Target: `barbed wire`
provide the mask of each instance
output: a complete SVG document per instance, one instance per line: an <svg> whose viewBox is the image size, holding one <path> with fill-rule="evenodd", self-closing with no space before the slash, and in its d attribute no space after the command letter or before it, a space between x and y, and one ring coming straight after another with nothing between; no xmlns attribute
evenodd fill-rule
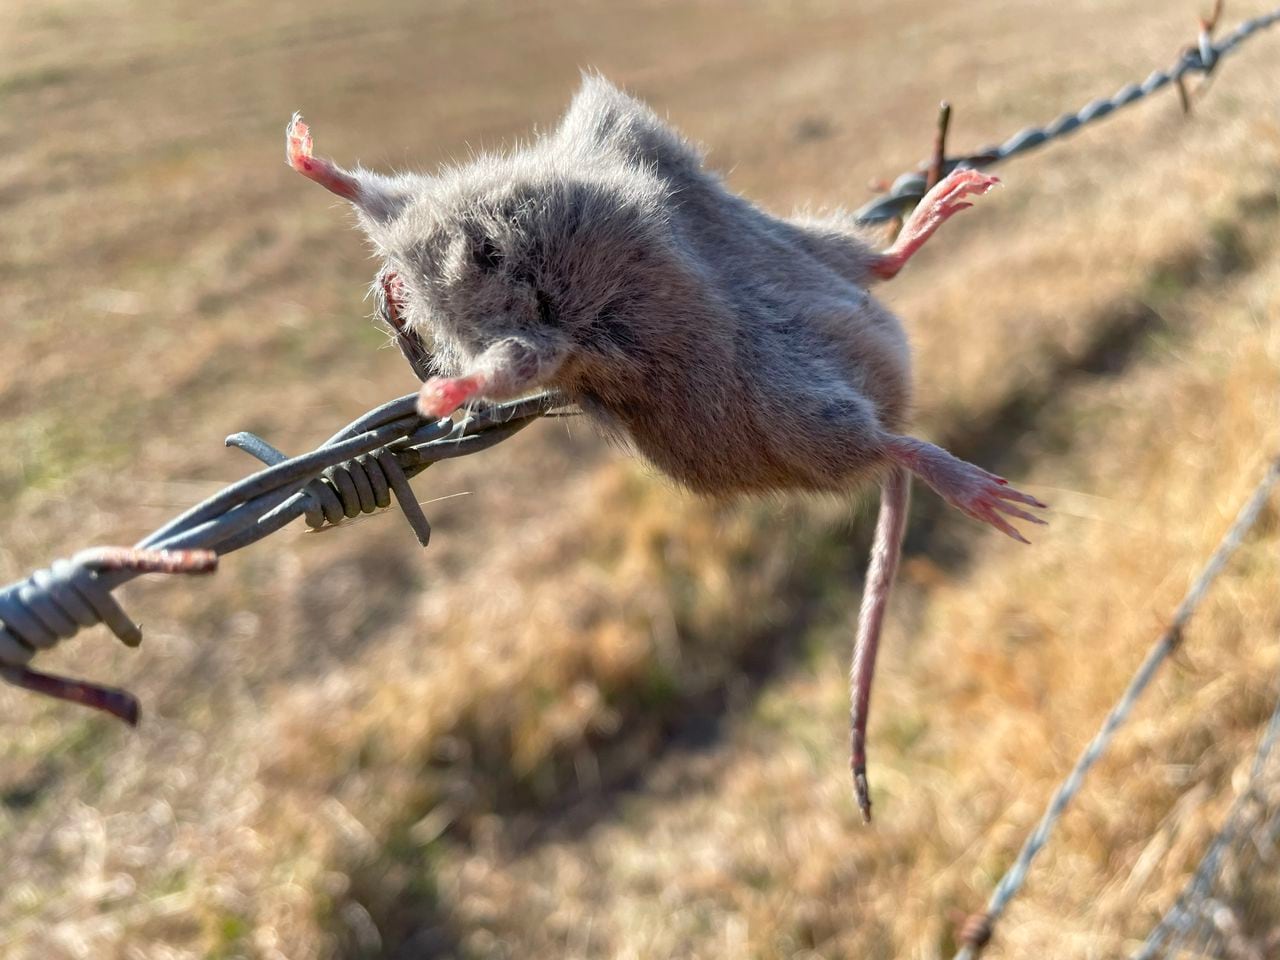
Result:
<svg viewBox="0 0 1280 960"><path fill-rule="evenodd" d="M961 945L955 960L976 960L991 938L996 924L1013 898L1023 886L1032 862L1047 842L1054 828L1078 792L1088 772L1108 748L1116 731L1124 723L1136 702L1165 662L1181 643L1185 628L1212 584L1258 519L1280 475L1280 457L1271 464L1181 601L1168 627L1161 635L1138 668L1127 687L1068 775L1055 792L1035 829L1026 840L1014 862L1000 880L984 912L969 919L960 935Z"/></svg>
<svg viewBox="0 0 1280 960"><path fill-rule="evenodd" d="M373 408L308 453L290 457L253 433L241 432L225 441L268 465L189 509L131 547L102 547L85 550L0 589L0 678L14 685L107 712L133 725L138 721L139 703L128 691L36 671L28 666L33 657L88 627L104 623L124 644L137 646L142 633L111 594L114 589L143 574L196 575L214 572L221 556L255 543L302 517L310 528L319 529L389 507L394 498L422 547L429 544L431 529L408 481L434 463L488 449L566 404L553 393L476 409L458 421L425 422L414 412L416 393ZM1211 36L1221 12L1220 1L1211 17L1201 21L1197 43L1184 49L1172 66L1042 126L1027 127L1002 142L960 157L945 156L950 107L943 104L932 160L896 179L885 193L855 212L857 222L868 224L891 221L906 214L939 179L956 168L987 168L1061 138L1173 83L1188 108L1184 79L1195 72L1209 77L1222 59L1258 32L1280 21L1280 9L1245 21L1215 44ZM1258 518L1280 474L1280 459L1273 462L1179 605L1171 623L1153 646L1099 730L1051 799L1044 814L993 893L985 911L970 918L961 932L957 960L976 960L1084 780L1157 672L1181 643L1183 631L1211 585ZM1280 700L1257 749L1249 781L1176 902L1151 932L1132 960L1150 960L1187 936L1206 907L1226 909L1207 896L1225 853L1263 814L1260 780L1280 734ZM421 380L427 368L421 348L380 302L380 310L402 352Z"/></svg>
<svg viewBox="0 0 1280 960"><path fill-rule="evenodd" d="M1178 85L1185 110L1190 104L1183 83L1185 77L1196 72L1209 76L1223 59L1256 33L1280 21L1280 8L1243 22L1215 44L1211 36L1221 12L1220 2L1210 17L1201 21L1197 43L1184 49L1171 67L1153 72L1140 83L1128 84L1109 97L1093 100L1075 112L1062 115L1047 125L1024 128L1004 141L964 156L949 158L945 156L946 127L950 117L950 106L944 103L933 159L922 164L921 168L901 174L884 193L854 213L855 221L867 225L892 221L906 215L941 177L958 168L985 168L1025 153L1074 132L1146 97L1171 83Z"/></svg>
<svg viewBox="0 0 1280 960"><path fill-rule="evenodd" d="M1256 750L1247 785L1233 803L1220 829L1174 904L1149 934L1142 947L1133 955L1132 960L1154 960L1159 955L1170 956L1203 920L1206 906L1212 914L1220 913L1223 906L1208 895L1220 871L1224 853L1261 823L1274 799L1266 794L1267 789L1280 784L1280 771L1268 771L1273 751L1280 738L1280 700L1279 698ZM1280 813L1279 807L1271 812L1272 832Z"/></svg>
<svg viewBox="0 0 1280 960"><path fill-rule="evenodd" d="M236 433L225 443L249 453L269 466L225 488L176 517L132 547L108 547L85 550L0 589L0 678L23 688L107 712L133 725L138 721L139 703L128 691L36 671L27 666L35 654L75 635L81 629L103 623L126 645L137 646L142 632L111 595L114 589L144 573L197 574L215 571L219 557L261 540L302 516L314 530L390 506L393 496L422 546L429 543L430 528L408 481L434 463L487 450L565 403L552 393L507 403L480 407L458 420L425 421L415 413L416 393L382 404L349 424L311 452L291 458L252 433Z"/></svg>

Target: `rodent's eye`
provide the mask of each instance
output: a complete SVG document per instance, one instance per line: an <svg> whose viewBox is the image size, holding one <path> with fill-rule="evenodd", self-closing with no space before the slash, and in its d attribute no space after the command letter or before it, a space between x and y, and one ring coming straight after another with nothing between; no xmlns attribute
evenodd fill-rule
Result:
<svg viewBox="0 0 1280 960"><path fill-rule="evenodd" d="M489 237L485 237L473 249L473 258L476 264L482 271L491 272L499 268L503 260L502 254Z"/></svg>

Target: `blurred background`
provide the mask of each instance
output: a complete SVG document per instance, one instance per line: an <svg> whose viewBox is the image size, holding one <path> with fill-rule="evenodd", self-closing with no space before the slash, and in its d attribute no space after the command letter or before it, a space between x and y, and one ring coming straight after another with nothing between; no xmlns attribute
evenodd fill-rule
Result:
<svg viewBox="0 0 1280 960"><path fill-rule="evenodd" d="M876 824L862 827L847 782L847 663L869 536L868 501L799 499L712 505L686 495L573 420L544 421L485 455L442 464L414 482L436 532L425 553L394 514L314 536L296 527L226 560L212 580L137 582L122 592L148 636L136 652L94 629L39 663L131 688L145 704L140 729L0 686L0 953L16 958L948 957L959 917L979 907L1280 443L1280 32L1268 33L1225 62L1189 118L1170 92L1000 170L1006 186L952 224L882 294L904 320L917 353L918 431L1053 503L1052 524L1027 549L946 510L921 489L881 659L870 737ZM129 543L254 465L221 439L251 429L291 453L310 448L371 406L415 388L409 368L368 320L373 263L345 208L283 164L283 124L302 109L324 155L382 170L422 168L512 143L554 123L589 66L642 97L706 149L731 186L773 211L862 205L874 178L892 177L928 155L938 100L953 101L952 147L972 150L1166 67L1195 34L1196 4L1150 0L767 2L201 2L5 0L0 18L0 583L89 545ZM1091 779L997 934L988 957L1104 957L1132 950L1172 902L1239 789L1278 688L1280 525L1273 505L1194 622L1184 646ZM1233 887L1243 930L1264 957L1280 924L1274 864ZM1231 0L1225 25L1266 10L1266 0Z"/></svg>

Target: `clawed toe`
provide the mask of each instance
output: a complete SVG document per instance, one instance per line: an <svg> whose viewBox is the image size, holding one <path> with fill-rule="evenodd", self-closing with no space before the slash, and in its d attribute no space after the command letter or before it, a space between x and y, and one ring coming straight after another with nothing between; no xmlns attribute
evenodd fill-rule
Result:
<svg viewBox="0 0 1280 960"><path fill-rule="evenodd" d="M1026 545L1030 545L1030 541L1002 517L991 508L985 508L984 510L971 514L974 518L987 523L1004 533L1011 538Z"/></svg>
<svg viewBox="0 0 1280 960"><path fill-rule="evenodd" d="M1013 539L1026 544L1026 538L1009 522L1010 518L1044 526L1047 522L1023 507L1042 510L1049 508L1042 501L1011 486L1005 478L959 459L941 448L909 437L894 437L885 442L885 451L890 459L914 473L926 482L949 504L973 519L989 524Z"/></svg>
<svg viewBox="0 0 1280 960"><path fill-rule="evenodd" d="M995 505L997 509L1010 516L1039 525L1047 525L1047 521L1008 503L1001 501Z"/></svg>
<svg viewBox="0 0 1280 960"><path fill-rule="evenodd" d="M1001 481L1000 489L994 491L994 495L1002 499L1016 501L1040 509L1049 509L1047 504L1032 496L1007 485L1007 481Z"/></svg>
<svg viewBox="0 0 1280 960"><path fill-rule="evenodd" d="M308 126L302 119L300 113L295 113L287 127L287 158L292 165L297 166L302 160L311 158L313 153L313 142Z"/></svg>
<svg viewBox="0 0 1280 960"><path fill-rule="evenodd" d="M972 518L991 525L1013 539L1023 543L1030 543L1009 521L1009 517L1038 525L1046 525L1047 521L1014 504L1024 504L1031 508L1047 509L1047 505L1037 499L1010 486L1000 477L972 468L985 476L976 489L970 488L961 492L954 492L947 498L949 503Z"/></svg>
<svg viewBox="0 0 1280 960"><path fill-rule="evenodd" d="M1014 502L1045 510L1048 506L1035 498L1007 485L1007 481L996 477L988 487L972 496L968 505L957 501L954 505L974 518L987 523L1019 542L1030 543L1005 517L1010 517L1039 525L1047 525L1047 521L1015 505Z"/></svg>
<svg viewBox="0 0 1280 960"><path fill-rule="evenodd" d="M1002 182L998 177L972 169L954 170L942 183L944 189L940 198L952 199L971 194L983 195Z"/></svg>

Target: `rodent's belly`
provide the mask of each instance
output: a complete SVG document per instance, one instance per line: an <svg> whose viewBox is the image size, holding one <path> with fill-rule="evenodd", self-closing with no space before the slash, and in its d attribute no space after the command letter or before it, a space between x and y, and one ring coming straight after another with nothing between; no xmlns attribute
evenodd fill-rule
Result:
<svg viewBox="0 0 1280 960"><path fill-rule="evenodd" d="M763 463L755 449L720 450L704 447L694 455L668 445L643 443L639 437L633 436L637 448L644 457L673 479L697 493L721 496L803 487L802 483L789 471L780 471L773 465Z"/></svg>
<svg viewBox="0 0 1280 960"><path fill-rule="evenodd" d="M743 410L729 420L694 420L673 410L669 416L657 418L611 415L616 430L619 420L638 453L669 477L697 493L715 496L791 491L827 492L845 490L874 474L881 461L878 452L868 446L859 431L834 423L803 422L794 418L781 421Z"/></svg>
<svg viewBox="0 0 1280 960"><path fill-rule="evenodd" d="M732 362L654 366L630 389L586 390L579 401L612 431L627 435L638 452L668 476L698 493L717 495L795 490L818 491L846 490L877 473L884 463L881 449L884 433L902 430L910 401L909 361L901 326L883 309L873 325L854 317L835 317L821 326L809 325L804 337L795 336L796 329L775 326L763 336L739 339Z"/></svg>

